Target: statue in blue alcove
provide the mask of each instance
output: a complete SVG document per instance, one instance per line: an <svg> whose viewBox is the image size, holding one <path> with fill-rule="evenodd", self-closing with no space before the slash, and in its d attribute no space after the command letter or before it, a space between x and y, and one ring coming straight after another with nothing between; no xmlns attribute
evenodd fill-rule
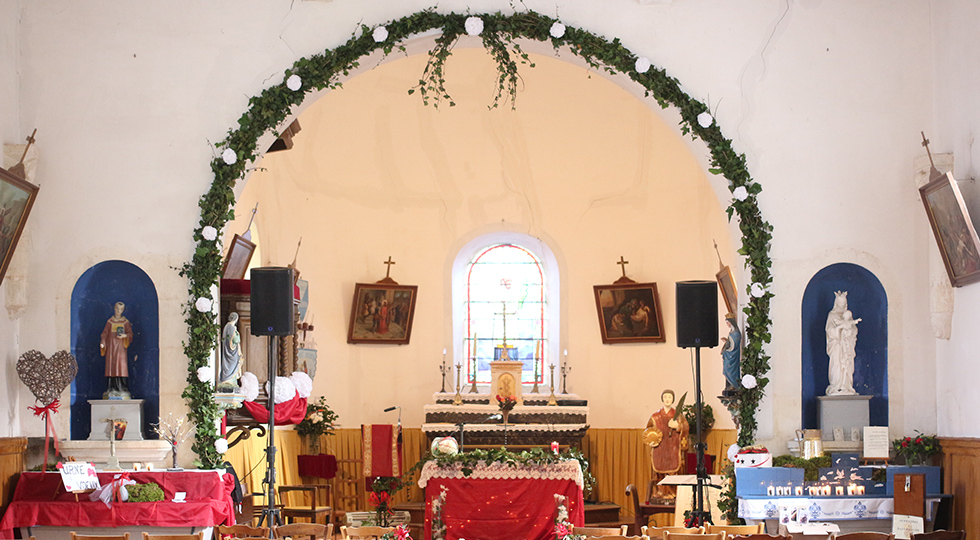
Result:
<svg viewBox="0 0 980 540"><path fill-rule="evenodd" d="M740 358L742 337L740 333L735 315L727 314L725 320L730 332L727 337L722 337L722 346L721 353L723 361L723 371L726 382L722 396L728 396L735 394L741 387Z"/></svg>

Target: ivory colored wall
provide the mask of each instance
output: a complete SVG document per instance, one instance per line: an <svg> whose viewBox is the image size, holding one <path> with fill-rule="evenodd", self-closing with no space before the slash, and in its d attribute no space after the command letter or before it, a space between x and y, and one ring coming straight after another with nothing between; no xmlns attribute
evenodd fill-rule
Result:
<svg viewBox="0 0 980 540"><path fill-rule="evenodd" d="M623 43L679 79L688 93L709 103L724 132L747 157L749 170L765 189L759 204L775 230L772 249L774 281L771 397L761 414L761 442L781 446L799 424L800 301L806 282L819 269L836 262L860 263L878 276L889 294L891 432L935 431L937 424L936 346L929 327L928 250L935 249L913 183L913 159L922 153L917 133L934 122L932 60L970 42L968 18L977 15L965 0L940 9L958 30L942 40L930 34L945 29L941 22L928 23L937 7L914 0L855 2L763 2L723 5L705 0L650 4L630 0L545 2L530 0L528 6ZM162 410L180 410L182 406L185 281L172 270L190 259L198 199L210 184L211 143L220 141L247 107L247 98L282 79L283 70L297 59L343 43L360 22L372 25L431 6L422 0L368 4L351 0L300 2L257 0L140 4L111 0L81 3L65 0L20 4L16 26L5 21L0 28L19 31L19 105L0 104L0 112L19 115L17 125L0 119L4 142L21 141L28 126L43 134L38 175L43 190L30 219L35 248L31 255L31 307L17 322L0 321L5 361L32 347L50 353L69 346L68 301L76 278L95 263L116 258L136 263L156 282L160 294ZM351 281L372 279L387 253L364 255L361 269L316 286L320 294L342 299L336 311L316 320L326 327L344 326ZM940 365L954 368L963 398L976 370L967 359L968 336L954 330L951 356ZM345 423L387 419L377 411L403 390L379 388L386 400L362 394L351 403L370 403ZM585 287L616 276L604 259L570 269L572 281ZM409 354L436 364L447 337L442 332L414 337ZM976 436L977 429L951 401L944 401L948 435ZM957 328L969 328L976 321L970 288L957 291ZM596 359L592 307L581 321L582 361ZM500 2L448 0L439 9L477 12L501 9ZM441 253L431 271L443 273L452 238L426 239L425 254ZM948 112L943 116L956 134L941 152L966 142L971 123ZM338 353L337 364L362 365L381 353ZM23 410L33 399L23 388L7 396L13 410ZM944 92L965 96L974 76L965 75ZM404 384L435 387L434 367ZM684 143L704 170L706 151L697 143ZM40 435L40 423L22 420L18 433ZM409 268L421 268L414 255L390 253ZM974 56L964 52L950 60L959 66ZM660 280L651 267L630 270ZM416 316L441 314L444 306L434 306ZM586 305L586 299L569 296L569 306ZM0 54L0 68L11 62Z"/></svg>

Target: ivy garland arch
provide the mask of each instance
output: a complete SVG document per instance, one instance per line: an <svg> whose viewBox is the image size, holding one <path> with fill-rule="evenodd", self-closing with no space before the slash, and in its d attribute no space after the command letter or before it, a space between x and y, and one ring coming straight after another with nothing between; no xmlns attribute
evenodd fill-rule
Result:
<svg viewBox="0 0 980 540"><path fill-rule="evenodd" d="M440 31L419 85L408 92L418 91L426 104L453 103L444 86L443 66L461 34L478 34L498 67L498 84L492 108L516 97L518 63L533 65L514 39L521 38L551 43L556 50L563 45L593 68L626 75L645 89L645 96L654 98L662 108L675 107L680 111L682 133L704 141L710 152L711 173L725 176L734 197L727 211L730 220L737 213L742 239L741 253L752 278L745 288L748 299L741 372L756 379L755 387L743 389L736 406L739 446L752 445L757 426L755 415L768 382L769 358L763 346L770 341L771 261L769 254L772 228L759 212L757 196L763 188L750 177L744 155L737 153L711 116L706 105L685 93L677 80L625 48L617 39L610 41L588 31L563 25L560 21L532 11L510 14L441 14L428 9L375 27L361 26L360 31L341 46L298 61L285 72L284 82L269 88L249 100L249 110L238 119L238 127L216 146L224 151L210 163L215 178L210 189L199 201L201 220L193 235L197 246L191 262L184 265L179 273L189 279L189 300L185 307L188 338L183 349L189 360L186 387L182 395L189 403L189 417L196 423L194 449L200 467L217 468L224 460L214 444L219 440L216 424L222 413L214 400L214 386L205 372L221 331L213 309L212 291L218 283L223 257L217 234L234 215L234 186L247 174L246 165L261 156L256 144L264 133L276 130L285 120L293 107L301 104L307 91L340 88L339 78L358 66L360 58L379 50L385 55L406 49L399 44L416 35L433 30Z"/></svg>

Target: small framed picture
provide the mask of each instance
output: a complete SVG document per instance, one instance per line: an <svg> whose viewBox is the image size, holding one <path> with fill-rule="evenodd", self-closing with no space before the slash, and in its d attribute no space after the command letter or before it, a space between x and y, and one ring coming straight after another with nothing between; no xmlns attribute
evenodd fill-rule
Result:
<svg viewBox="0 0 980 540"><path fill-rule="evenodd" d="M0 167L0 283L1 283L11 260L15 248L22 233L38 192L38 187L5 170Z"/></svg>
<svg viewBox="0 0 980 540"><path fill-rule="evenodd" d="M955 288L980 280L980 240L971 220L964 199L952 174L948 171L945 175L935 178L920 188L920 196L923 203L951 283Z"/></svg>
<svg viewBox="0 0 980 540"><path fill-rule="evenodd" d="M844 428L839 426L833 428L833 433L834 441L845 441L844 434Z"/></svg>
<svg viewBox="0 0 980 540"><path fill-rule="evenodd" d="M222 279L244 279L246 273L250 262L256 247L256 245L249 240L235 233L228 252L225 258L222 273Z"/></svg>
<svg viewBox="0 0 980 540"><path fill-rule="evenodd" d="M726 306L727 312L737 317L737 290L733 275L729 266L726 265L715 275Z"/></svg>
<svg viewBox="0 0 980 540"><path fill-rule="evenodd" d="M384 283L365 284L356 283L351 311L347 343L358 343L388 344L408 344L410 340L418 286L410 286Z"/></svg>
<svg viewBox="0 0 980 540"><path fill-rule="evenodd" d="M594 292L602 339L603 344L646 342L666 342L663 320L656 283L620 283L609 285L594 285Z"/></svg>

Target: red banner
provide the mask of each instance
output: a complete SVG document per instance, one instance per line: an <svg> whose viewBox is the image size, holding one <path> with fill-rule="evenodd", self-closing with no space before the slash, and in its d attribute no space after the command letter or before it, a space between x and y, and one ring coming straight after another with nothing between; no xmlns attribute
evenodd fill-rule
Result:
<svg viewBox="0 0 980 540"><path fill-rule="evenodd" d="M365 477L399 477L402 473L402 465L401 446L398 435L398 428L389 424L361 425L362 437L363 472Z"/></svg>

